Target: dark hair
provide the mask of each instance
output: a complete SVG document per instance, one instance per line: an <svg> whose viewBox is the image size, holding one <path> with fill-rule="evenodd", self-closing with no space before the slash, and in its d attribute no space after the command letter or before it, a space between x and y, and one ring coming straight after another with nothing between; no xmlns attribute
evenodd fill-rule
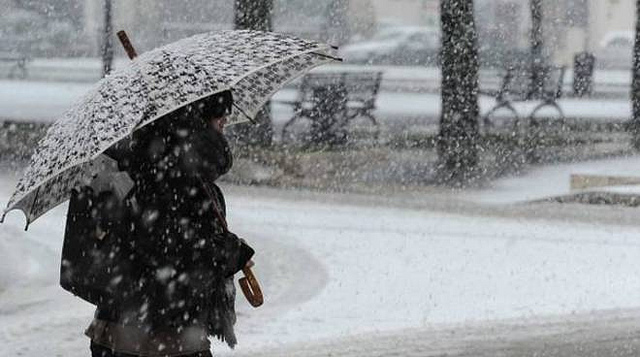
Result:
<svg viewBox="0 0 640 357"><path fill-rule="evenodd" d="M212 117L216 118L231 114L233 102L231 90L226 90L200 100L192 104L195 108L197 112L199 112L204 119L207 119Z"/></svg>

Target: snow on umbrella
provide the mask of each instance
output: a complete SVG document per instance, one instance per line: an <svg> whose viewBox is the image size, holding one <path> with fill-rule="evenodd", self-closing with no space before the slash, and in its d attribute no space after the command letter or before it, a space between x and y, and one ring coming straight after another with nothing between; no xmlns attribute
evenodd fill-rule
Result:
<svg viewBox="0 0 640 357"><path fill-rule="evenodd" d="M130 135L135 130L188 104L226 90L232 90L235 104L227 121L231 124L251 120L270 97L285 84L314 67L335 60L335 47L276 33L241 30L216 32L197 35L142 54L125 67L103 79L87 94L50 127L36 149L26 170L19 182L3 213L2 221L9 210L19 209L25 213L28 225L47 211L68 199L71 189L89 182L100 169L101 154L114 144Z"/></svg>

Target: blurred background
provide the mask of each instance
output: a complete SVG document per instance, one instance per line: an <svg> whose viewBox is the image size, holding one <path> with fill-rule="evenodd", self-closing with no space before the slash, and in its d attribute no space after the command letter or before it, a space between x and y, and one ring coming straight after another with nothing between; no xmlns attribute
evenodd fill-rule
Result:
<svg viewBox="0 0 640 357"><path fill-rule="evenodd" d="M323 1L301 0L274 0L272 18L273 30L329 42L343 47L343 54L347 61L359 63L412 65L419 64L436 64L439 44L439 0L339 0ZM34 57L94 57L100 54L105 2L96 0L0 0L3 15L0 21L0 47L2 51ZM600 67L630 68L635 4L632 0L543 0L545 15L543 19L545 54L558 64L569 64L576 52L587 51L595 53ZM233 28L234 16L234 1L210 0L133 0L129 1L112 1L112 16L115 29L122 28L134 33L137 44L142 51L197 33L214 30ZM504 58L526 56L529 42L530 5L528 0L476 0L475 11L482 66L496 66Z"/></svg>
<svg viewBox="0 0 640 357"><path fill-rule="evenodd" d="M239 320L245 355L263 356L265 346L300 342L302 353L276 351L270 355L317 355L325 350L336 356L426 355L426 350L453 355L639 356L637 291L640 287L639 205L640 195L640 70L633 72L634 51L640 69L640 41L636 41L637 0L0 0L0 206L5 204L39 137L107 73L130 62L113 33L126 29L138 54L194 34L215 30L245 28L282 32L337 45L343 62L322 66L278 91L259 117L260 126L232 125L226 131L234 148L234 167L221 181L230 192L234 224L259 245L261 277L270 303L257 313L246 305ZM87 343L79 330L92 312L57 287L60 243L66 206L62 206L24 234L22 220L11 217L0 230L0 355L45 356L82 356ZM491 321L514 318L511 323L468 331L468 321ZM531 317L559 315L531 328ZM433 335L445 324L459 323L465 326ZM389 339L369 334L358 340L353 335L392 331ZM309 336L328 339L322 348L310 343ZM407 327L420 329L407 337ZM605 315L620 310L623 317ZM505 346L505 336L516 342Z"/></svg>
<svg viewBox="0 0 640 357"><path fill-rule="evenodd" d="M497 143L511 142L510 147L496 149L495 160L514 157L508 165L520 168L522 163L583 158L585 151L605 155L629 150L629 121L632 116L631 77L636 17L634 0L486 0L441 2L437 0L277 0L261 1L239 0L0 0L0 119L5 130L0 131L0 156L10 151L12 164L27 159L31 145L54 120L94 83L111 70L129 61L113 33L124 28L139 53L195 34L210 31L239 28L271 30L337 45L344 63L319 67L325 81L340 76L349 89L346 97L326 99L330 113L321 118L295 119L300 106L316 104L300 102L318 83L306 86L297 81L278 92L261 117L258 130L240 126L231 130L241 141L266 145L284 142L286 124L293 122L293 135L297 141L325 144L326 138L313 133L330 131L332 116L342 122L331 136L338 144L357 143L359 129L384 147L433 149L444 127L442 106L443 80L450 77L442 65L444 24L464 24L464 30L447 29L458 38L444 43L470 54L466 57L453 53L447 62L455 66L469 64L479 66L476 85L475 70L455 69L451 73L468 73L468 78L450 86L477 95L478 115L470 119L477 126L485 149ZM472 4L472 10L464 16L440 16L444 5ZM354 120L352 111L340 114L339 101L344 100L351 109L366 106L365 115ZM409 162L408 175L422 177L424 172ZM522 159L521 151L539 152ZM546 129L542 130L534 114L545 122ZM586 150L583 143L600 147ZM341 146L337 151L354 148ZM428 159L424 165L435 166ZM353 72L366 72L359 77Z"/></svg>

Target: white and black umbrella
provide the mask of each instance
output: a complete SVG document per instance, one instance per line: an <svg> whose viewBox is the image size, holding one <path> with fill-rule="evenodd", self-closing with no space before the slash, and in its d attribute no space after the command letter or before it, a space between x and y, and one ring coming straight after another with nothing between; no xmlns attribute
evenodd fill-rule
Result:
<svg viewBox="0 0 640 357"><path fill-rule="evenodd" d="M87 94L50 127L36 149L26 170L9 201L2 218L11 210L18 209L25 213L28 225L47 211L68 199L71 189L89 182L95 173L101 171L105 162L103 152L116 143L132 134L135 130L188 104L226 90L232 90L234 105L228 120L230 124L251 120L274 93L285 84L316 66L336 60L336 49L328 45L275 33L251 31L223 31L197 35L142 54L123 68L103 79Z"/></svg>

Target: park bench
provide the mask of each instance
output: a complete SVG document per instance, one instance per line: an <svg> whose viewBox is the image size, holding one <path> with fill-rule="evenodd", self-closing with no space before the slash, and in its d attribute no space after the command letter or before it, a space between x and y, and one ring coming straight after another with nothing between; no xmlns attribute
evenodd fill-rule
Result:
<svg viewBox="0 0 640 357"><path fill-rule="evenodd" d="M29 59L24 55L17 54L4 52L0 52L0 62L9 63L10 67L8 75L8 78L18 78L22 79L26 78L27 74L27 70L26 65Z"/></svg>
<svg viewBox="0 0 640 357"><path fill-rule="evenodd" d="M563 133L566 129L566 119L563 111L558 102L562 95L563 81L566 68L562 66L544 65L536 66L541 85L532 92L532 65L524 61L508 66L504 71L502 82L498 90L493 92L479 92L483 94L495 97L495 105L482 116L480 123L482 132L491 135L498 135L502 140L495 143L499 145L509 145L505 152L509 152L515 162L540 162L546 154L545 148L552 142L559 140L564 140ZM538 114L544 108L550 108L556 112L558 116L549 116L545 113L546 120L542 121ZM494 115L500 109L507 109L513 115L500 123L502 119ZM532 105L518 106L521 111L528 111L528 115L522 117L514 105L519 102L531 102Z"/></svg>
<svg viewBox="0 0 640 357"><path fill-rule="evenodd" d="M560 121L565 119L564 113L558 102L562 95L563 81L566 68L563 66L555 66L547 65L538 67L542 85L538 90L531 92L531 85L532 78L531 66L529 63L522 62L517 64L508 66L504 71L501 84L498 90L493 92L481 91L480 94L488 95L494 97L496 102L492 108L482 117L481 122L487 130L495 126L490 117L500 109L505 109L511 112L514 118L514 127L520 126L522 118L514 106L515 102L538 101L540 102L529 112L525 126L536 125L536 114L543 108L550 107L556 110L559 115Z"/></svg>
<svg viewBox="0 0 640 357"><path fill-rule="evenodd" d="M382 72L372 71L354 71L348 72L308 73L301 79L297 97L294 101L281 101L279 102L293 106L294 115L284 125L282 131L282 141L293 140L293 136L298 136L311 143L318 144L341 144L346 142L349 136L349 125L358 118L365 119L373 128L373 135L376 140L379 130L377 121L374 116L375 104L382 77ZM310 128L304 133L294 130L294 125L305 120Z"/></svg>

